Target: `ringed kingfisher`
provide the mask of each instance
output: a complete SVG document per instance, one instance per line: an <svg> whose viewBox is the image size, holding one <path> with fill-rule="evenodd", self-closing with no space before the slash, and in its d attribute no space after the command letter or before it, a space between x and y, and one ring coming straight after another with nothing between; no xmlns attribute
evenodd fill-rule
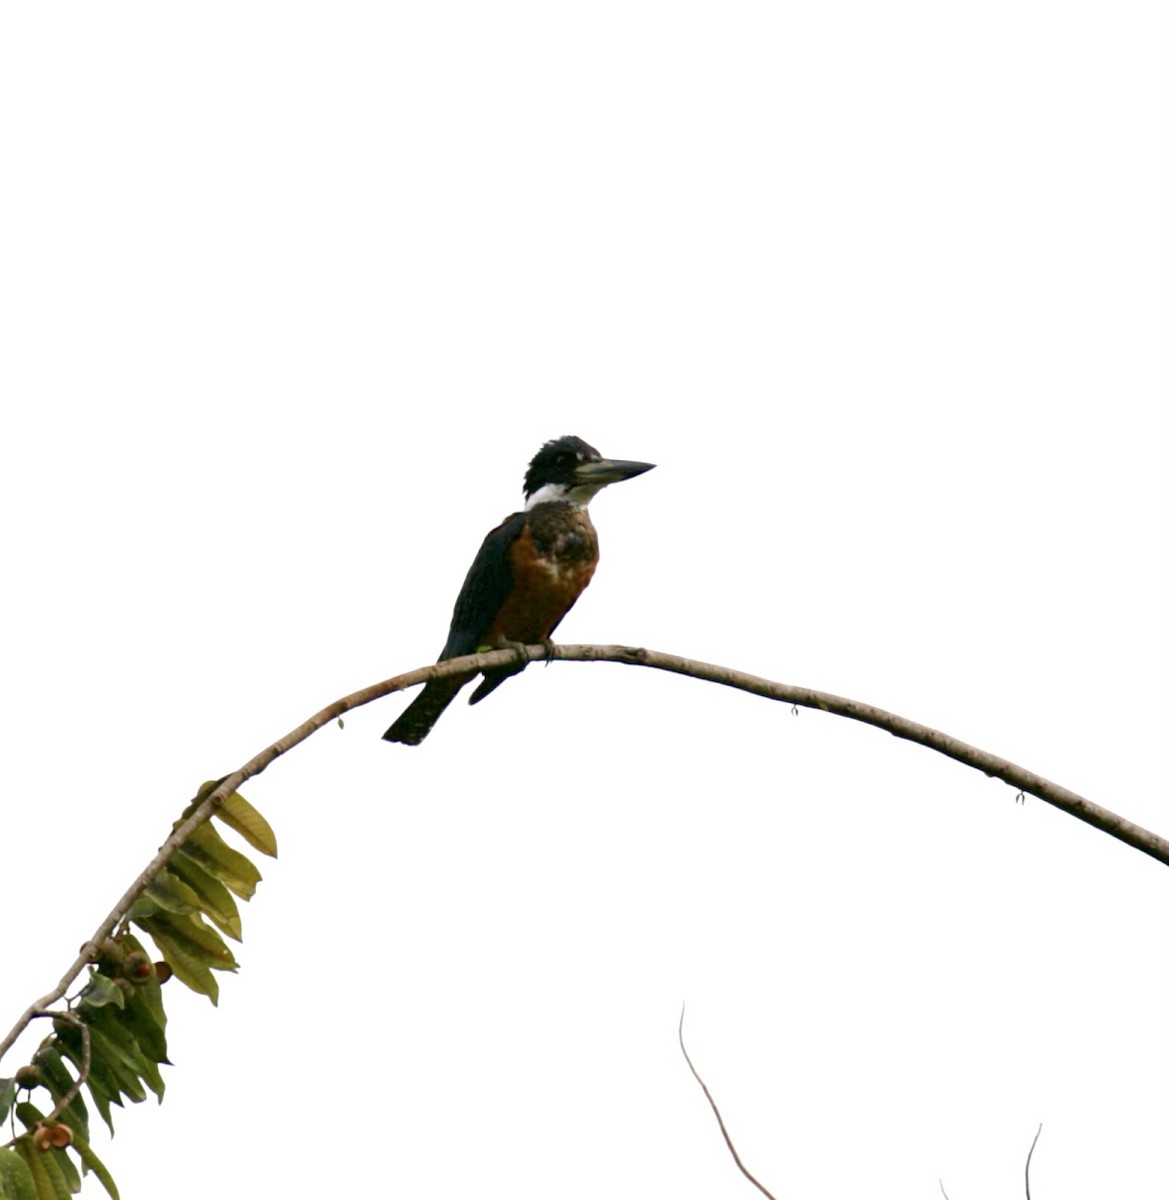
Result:
<svg viewBox="0 0 1169 1200"><path fill-rule="evenodd" d="M438 661L511 645L546 642L592 579L599 559L598 538L586 507L595 494L607 485L641 475L656 464L603 458L597 450L576 436L567 436L547 442L531 460L524 479L525 508L508 517L486 537L466 577L455 604L448 637ZM448 706L473 675L430 681L384 734L384 740L419 745ZM521 663L485 672L469 703L474 705L527 664Z"/></svg>

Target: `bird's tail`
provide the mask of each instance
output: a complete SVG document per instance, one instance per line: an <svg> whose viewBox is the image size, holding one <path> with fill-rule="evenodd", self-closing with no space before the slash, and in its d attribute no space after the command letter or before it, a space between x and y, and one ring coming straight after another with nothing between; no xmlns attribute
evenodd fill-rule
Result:
<svg viewBox="0 0 1169 1200"><path fill-rule="evenodd" d="M461 688L469 681L469 677L434 680L427 683L419 694L383 735L384 740L412 745L418 745L424 740L437 720L453 700Z"/></svg>
<svg viewBox="0 0 1169 1200"><path fill-rule="evenodd" d="M523 663L518 666L492 671L485 671L478 686L470 697L469 704L473 705L478 703L509 678L523 671L527 664Z"/></svg>

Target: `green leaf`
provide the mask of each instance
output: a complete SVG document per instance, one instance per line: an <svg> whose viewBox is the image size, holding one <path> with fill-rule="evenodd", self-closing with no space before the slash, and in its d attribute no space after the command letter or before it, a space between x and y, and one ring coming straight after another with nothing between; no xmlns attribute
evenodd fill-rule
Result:
<svg viewBox="0 0 1169 1200"><path fill-rule="evenodd" d="M167 870L163 868L145 890L145 894L155 901L160 908L168 912L180 914L187 914L197 910L200 906L198 897L193 890Z"/></svg>
<svg viewBox="0 0 1169 1200"><path fill-rule="evenodd" d="M112 1101L122 1108L120 1095L117 1091L112 1092L102 1082L98 1081L92 1069L86 1080L85 1085L95 1106L110 1132L112 1137L114 1131L110 1106ZM80 1073L80 1054L75 1062L71 1052L66 1052L71 1061L75 1063Z"/></svg>
<svg viewBox="0 0 1169 1200"><path fill-rule="evenodd" d="M118 1015L111 1009L97 1011L89 1022L91 1034L97 1033L115 1048L120 1059L140 1076L147 1060L137 1040L127 1027L118 1020Z"/></svg>
<svg viewBox="0 0 1169 1200"><path fill-rule="evenodd" d="M29 1138L29 1147L32 1156L39 1158L45 1167L45 1172L52 1185L51 1195L67 1197L79 1191L81 1183L79 1173L63 1149L55 1148L40 1151ZM45 1119L38 1108L30 1103L26 1102L17 1105L16 1114L29 1131ZM25 1159L35 1177L37 1173L35 1160L26 1155ZM37 1186L38 1193L43 1194L42 1184L38 1177Z"/></svg>
<svg viewBox="0 0 1169 1200"><path fill-rule="evenodd" d="M120 1090L116 1078L106 1064L91 1055L90 1069L85 1084L100 1114L112 1133L113 1129L110 1107L111 1102L122 1107ZM57 1034L57 1043L61 1052L77 1069L80 1074L83 1058L80 1030L71 1029Z"/></svg>
<svg viewBox="0 0 1169 1200"><path fill-rule="evenodd" d="M142 1077L146 1084L155 1095L160 1103L165 1095L166 1084L156 1064L148 1060L145 1065Z"/></svg>
<svg viewBox="0 0 1169 1200"><path fill-rule="evenodd" d="M111 1101L121 1106L120 1096L111 1096L101 1087L95 1087L92 1076L87 1080L85 1085L89 1091L92 1100L112 1136L114 1132L111 1109Z"/></svg>
<svg viewBox="0 0 1169 1200"><path fill-rule="evenodd" d="M239 896L246 900L254 895L256 885L263 878L255 865L246 856L227 845L210 824L206 823L197 828L184 844L184 852L192 858Z"/></svg>
<svg viewBox="0 0 1169 1200"><path fill-rule="evenodd" d="M38 1200L35 1182L27 1164L15 1149L0 1149L0 1200Z"/></svg>
<svg viewBox="0 0 1169 1200"><path fill-rule="evenodd" d="M121 1090L138 1105L147 1097L142 1082L146 1061L136 1042L131 1046L123 1045L104 1028L90 1027L89 1036L92 1061L104 1063L113 1074Z"/></svg>
<svg viewBox="0 0 1169 1200"><path fill-rule="evenodd" d="M31 1130L44 1116L37 1107L30 1102L24 1100L15 1106L15 1115L22 1123L26 1129Z"/></svg>
<svg viewBox="0 0 1169 1200"><path fill-rule="evenodd" d="M72 1148L81 1160L85 1169L93 1172L108 1193L112 1200L120 1200L118 1190L108 1170L92 1149L87 1140L75 1136Z"/></svg>
<svg viewBox="0 0 1169 1200"><path fill-rule="evenodd" d="M125 919L131 921L135 921L142 917L152 917L162 910L158 903L147 896L143 895L138 897L127 911Z"/></svg>
<svg viewBox="0 0 1169 1200"><path fill-rule="evenodd" d="M139 988L130 998L125 1009L115 1015L125 1026L138 1043L147 1059L155 1063L169 1063L165 1033L155 1018L153 1013L140 994Z"/></svg>
<svg viewBox="0 0 1169 1200"><path fill-rule="evenodd" d="M38 1048L32 1058L32 1064L37 1067L46 1086L53 1095L55 1101L73 1085L75 1079L66 1066L59 1049L57 1037L48 1037Z"/></svg>
<svg viewBox="0 0 1169 1200"><path fill-rule="evenodd" d="M89 974L89 980L80 993L80 1003L94 1010L107 1005L115 1005L120 1008L125 1005L125 996L121 987L112 979L97 972L91 968Z"/></svg>
<svg viewBox="0 0 1169 1200"><path fill-rule="evenodd" d="M145 1062L140 1053L136 1057L115 1042L102 1030L91 1025L90 1033L91 1043L91 1070L100 1063L104 1065L117 1081L118 1088L134 1102L139 1103L146 1099L146 1092L141 1081L142 1072L137 1069L137 1061Z"/></svg>
<svg viewBox="0 0 1169 1200"><path fill-rule="evenodd" d="M16 1139L15 1146L28 1168L33 1179L38 1200L71 1200L60 1173L51 1170L49 1156L36 1149L30 1137L26 1135Z"/></svg>
<svg viewBox="0 0 1169 1200"><path fill-rule="evenodd" d="M150 922L153 929L165 929L172 940L180 941L189 954L204 960L208 966L218 970L237 971L238 964L227 945L216 931L206 924L201 915L195 913L185 916L174 914L161 914Z"/></svg>
<svg viewBox="0 0 1169 1200"><path fill-rule="evenodd" d="M55 1147L43 1152L49 1161L50 1172L59 1174L63 1178L67 1196L81 1191L81 1180L79 1172L76 1166L69 1157L65 1149Z"/></svg>
<svg viewBox="0 0 1169 1200"><path fill-rule="evenodd" d="M43 1080L54 1100L54 1105L74 1087L75 1079L66 1066L54 1038L49 1038L41 1045L33 1056L33 1063L39 1068ZM61 1115L74 1131L89 1137L89 1115L82 1096L78 1091Z"/></svg>
<svg viewBox="0 0 1169 1200"><path fill-rule="evenodd" d="M232 792L224 801L222 805L213 810L213 816L236 831L255 849L269 857L277 857L277 843L275 834L267 820L247 801L237 792Z"/></svg>
<svg viewBox="0 0 1169 1200"><path fill-rule="evenodd" d="M180 849L172 859L168 869L190 887L198 897L201 910L218 926L223 933L237 941L242 941L242 927L238 907L233 896L219 880Z"/></svg>
<svg viewBox="0 0 1169 1200"><path fill-rule="evenodd" d="M53 1179L54 1195L59 1193L58 1179L64 1182L66 1196L80 1191L81 1181L77 1170L63 1149L54 1147L46 1150L40 1150L30 1142L30 1148L33 1154L41 1156L48 1166L48 1175ZM30 1132L45 1119L44 1114L34 1105L28 1102L22 1102L16 1106L16 1115ZM55 1120L52 1124L60 1123Z"/></svg>
<svg viewBox="0 0 1169 1200"><path fill-rule="evenodd" d="M165 1085L155 1063L146 1054L131 1030L119 1018L119 1014L110 1008L95 1014L95 1021L91 1023L91 1034L98 1035L109 1043L104 1048L112 1053L126 1070L133 1072L136 1078L142 1078L161 1101ZM119 1068L119 1076L123 1073Z"/></svg>
<svg viewBox="0 0 1169 1200"><path fill-rule="evenodd" d="M230 949L216 930L209 926L200 913L193 913L186 917L173 917L165 918L165 923L171 926L177 936L186 940L194 947L198 947L208 956L209 964L216 969L234 971L238 970L238 963Z"/></svg>
<svg viewBox="0 0 1169 1200"><path fill-rule="evenodd" d="M14 1078L0 1078L0 1123L5 1122L17 1093L17 1086Z"/></svg>
<svg viewBox="0 0 1169 1200"><path fill-rule="evenodd" d="M162 956L171 967L175 976L191 990L207 995L214 1005L218 1004L218 985L203 956L192 956L182 943L175 939L168 928L154 920L141 920L137 923L154 939Z"/></svg>

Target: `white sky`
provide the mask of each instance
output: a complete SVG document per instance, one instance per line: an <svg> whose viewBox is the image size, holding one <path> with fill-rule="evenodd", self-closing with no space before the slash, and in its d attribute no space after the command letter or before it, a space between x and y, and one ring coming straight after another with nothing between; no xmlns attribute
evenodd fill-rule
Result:
<svg viewBox="0 0 1169 1200"><path fill-rule="evenodd" d="M604 563L559 638L644 644L879 703L1017 761L1166 834L1166 17L1161 3L619 4L260 4L7 6L0 18L0 393L3 405L3 867L7 882L1 1024L48 988L156 846L199 781L228 772L335 696L434 658L462 577L484 533L518 503L524 465L544 439L568 432L659 469L596 500ZM172 1059L166 1104L127 1111L106 1156L125 1198L284 1195L749 1196L675 1047L683 999L691 1047L751 1169L782 1197L951 1198L1022 1196L1024 1155L1041 1120L1032 1195L1072 1200L1169 1195L1169 870L988 778L872 731L682 679L611 666L532 668L473 711L458 703L417 751L378 740L403 703L389 699L324 732L244 791L276 825L283 852L246 915L241 975L225 978L219 1011L170 984Z"/></svg>

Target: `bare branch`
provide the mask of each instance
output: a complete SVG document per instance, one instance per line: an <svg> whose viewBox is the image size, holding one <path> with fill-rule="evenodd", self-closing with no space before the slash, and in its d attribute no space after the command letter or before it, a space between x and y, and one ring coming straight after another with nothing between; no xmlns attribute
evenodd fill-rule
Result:
<svg viewBox="0 0 1169 1200"><path fill-rule="evenodd" d="M31 1004L0 1045L1 1059L30 1021L61 999L100 945L187 838L232 792L321 728L349 712L385 696L425 682L523 662L550 659L578 662L609 662L653 668L727 686L790 705L812 708L869 724L964 763L1036 797L1105 832L1169 866L1169 841L1022 767L896 714L839 696L769 680L725 667L642 648L613 645L558 645L538 644L465 656L410 671L372 685L333 702L262 751L220 783L168 837L157 854L98 927L53 991Z"/></svg>
<svg viewBox="0 0 1169 1200"><path fill-rule="evenodd" d="M771 1200L777 1200L750 1172L743 1163L738 1154L715 1101L703 1079L697 1071L686 1049L683 1036L683 1025L686 1006L683 1005L678 1028L678 1036L681 1049L688 1067L702 1089L709 1105L714 1113L724 1140L738 1169L760 1192Z"/></svg>
<svg viewBox="0 0 1169 1200"><path fill-rule="evenodd" d="M654 651L620 646L553 646L551 658L573 661L610 661L650 667L725 685L776 701L816 709L880 728L896 737L911 741L1000 779L1021 792L1028 793L1113 836L1164 864L1169 866L1169 840L1138 825L1014 763L970 745L937 730L861 702L812 689L779 683L724 667ZM543 648L528 647L532 658L546 657Z"/></svg>
<svg viewBox="0 0 1169 1200"><path fill-rule="evenodd" d="M1031 1200L1029 1173L1032 1156L1043 1126L1041 1122L1034 1138L1027 1157L1025 1167L1025 1192L1026 1200Z"/></svg>

